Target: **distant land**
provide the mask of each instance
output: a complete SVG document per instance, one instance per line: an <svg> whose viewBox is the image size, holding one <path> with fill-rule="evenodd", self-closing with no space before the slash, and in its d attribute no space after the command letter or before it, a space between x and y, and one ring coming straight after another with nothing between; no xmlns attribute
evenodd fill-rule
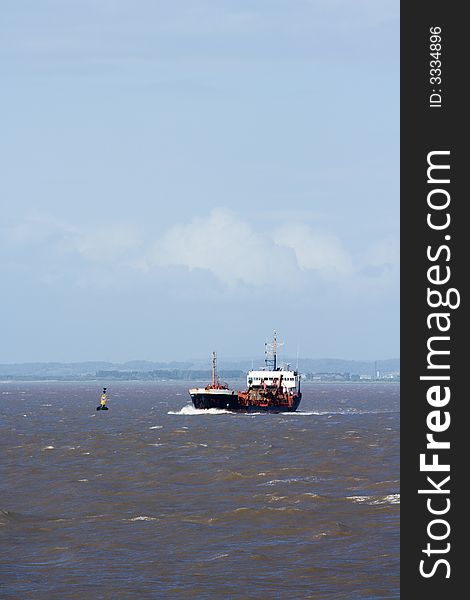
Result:
<svg viewBox="0 0 470 600"><path fill-rule="evenodd" d="M65 381L90 380L210 380L210 360L190 360L178 362L157 362L142 360L135 360L122 363L92 361L71 363L49 362L0 364L0 379L20 381L43 380L61 380ZM399 359L394 359L371 361L361 361L325 358L320 359L298 358L298 368L307 380L320 380L399 379L400 365ZM241 379L249 369L263 365L263 359L233 359L219 360L218 367L221 379ZM283 359L283 364L288 363L294 369L297 364L297 359Z"/></svg>

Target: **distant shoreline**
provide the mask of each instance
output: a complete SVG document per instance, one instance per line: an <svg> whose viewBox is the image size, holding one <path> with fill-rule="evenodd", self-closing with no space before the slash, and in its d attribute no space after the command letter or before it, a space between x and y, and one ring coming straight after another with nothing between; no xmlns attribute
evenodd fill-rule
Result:
<svg viewBox="0 0 470 600"><path fill-rule="evenodd" d="M0 379L0 384L27 383L105 383L111 384L115 383L182 383L207 385L207 380L198 379L143 379L116 379L94 378L89 377L85 378L18 378ZM394 379L378 379L342 380L329 379L319 380L302 380L302 386L313 386L327 384L347 385L348 384L355 385L368 384L366 385L377 384L400 384L400 378ZM244 379L226 379L227 383L245 383Z"/></svg>
<svg viewBox="0 0 470 600"><path fill-rule="evenodd" d="M211 380L211 365L206 361L200 360L172 362L159 362L139 360L120 363L93 361L70 363L52 362L20 363L0 364L0 380L5 381L131 381L135 380L146 381L199 381L207 383ZM400 377L400 359L369 361L324 358L320 359L302 358L293 360L286 357L281 362L291 365L300 371L304 383L318 381L323 382L391 380L398 381ZM252 359L233 359L219 360L218 374L222 381L244 380L247 372L254 367L264 364L262 358Z"/></svg>

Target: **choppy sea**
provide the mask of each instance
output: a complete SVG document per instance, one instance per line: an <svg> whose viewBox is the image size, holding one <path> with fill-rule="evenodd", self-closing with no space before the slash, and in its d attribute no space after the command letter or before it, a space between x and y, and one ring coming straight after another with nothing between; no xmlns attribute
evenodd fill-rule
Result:
<svg viewBox="0 0 470 600"><path fill-rule="evenodd" d="M0 501L0 598L7 599L61 600L66 599L290 599L363 600L399 598L399 385L391 383L305 385L299 412L288 414L233 414L222 411L197 411L190 406L186 382L109 382L109 411L97 412L102 383L36 383L0 382L0 436L1 456Z"/></svg>

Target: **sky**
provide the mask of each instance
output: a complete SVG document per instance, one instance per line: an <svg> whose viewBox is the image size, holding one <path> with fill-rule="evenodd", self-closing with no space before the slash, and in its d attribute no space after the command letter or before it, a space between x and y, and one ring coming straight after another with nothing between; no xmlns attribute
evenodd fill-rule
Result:
<svg viewBox="0 0 470 600"><path fill-rule="evenodd" d="M379 360L399 356L399 4L397 0L41 0L3 0L0 24L1 123L0 234L0 362L110 360L181 360L208 356L213 349L226 358L262 355L264 343L275 328L288 356Z"/></svg>

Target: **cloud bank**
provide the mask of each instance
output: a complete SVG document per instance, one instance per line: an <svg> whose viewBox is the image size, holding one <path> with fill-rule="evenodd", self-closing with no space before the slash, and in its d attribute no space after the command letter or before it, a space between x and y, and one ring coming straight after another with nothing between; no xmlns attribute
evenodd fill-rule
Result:
<svg viewBox="0 0 470 600"><path fill-rule="evenodd" d="M130 276L148 279L177 267L183 273L205 271L213 277L229 292L235 293L240 287L298 289L313 283L333 285L344 292L370 291L380 289L396 281L398 270L398 242L388 238L354 256L334 233L317 231L304 223L286 220L273 226L271 221L255 215L250 219L224 208L215 208L208 215L195 217L171 226L155 236L126 223L107 224L105 229L72 225L43 217L30 218L2 230L3 251L13 264L34 264L35 271L44 272L45 278L53 265L56 279L62 274L74 278L76 284L93 286L98 280L107 284L117 280L122 284Z"/></svg>

